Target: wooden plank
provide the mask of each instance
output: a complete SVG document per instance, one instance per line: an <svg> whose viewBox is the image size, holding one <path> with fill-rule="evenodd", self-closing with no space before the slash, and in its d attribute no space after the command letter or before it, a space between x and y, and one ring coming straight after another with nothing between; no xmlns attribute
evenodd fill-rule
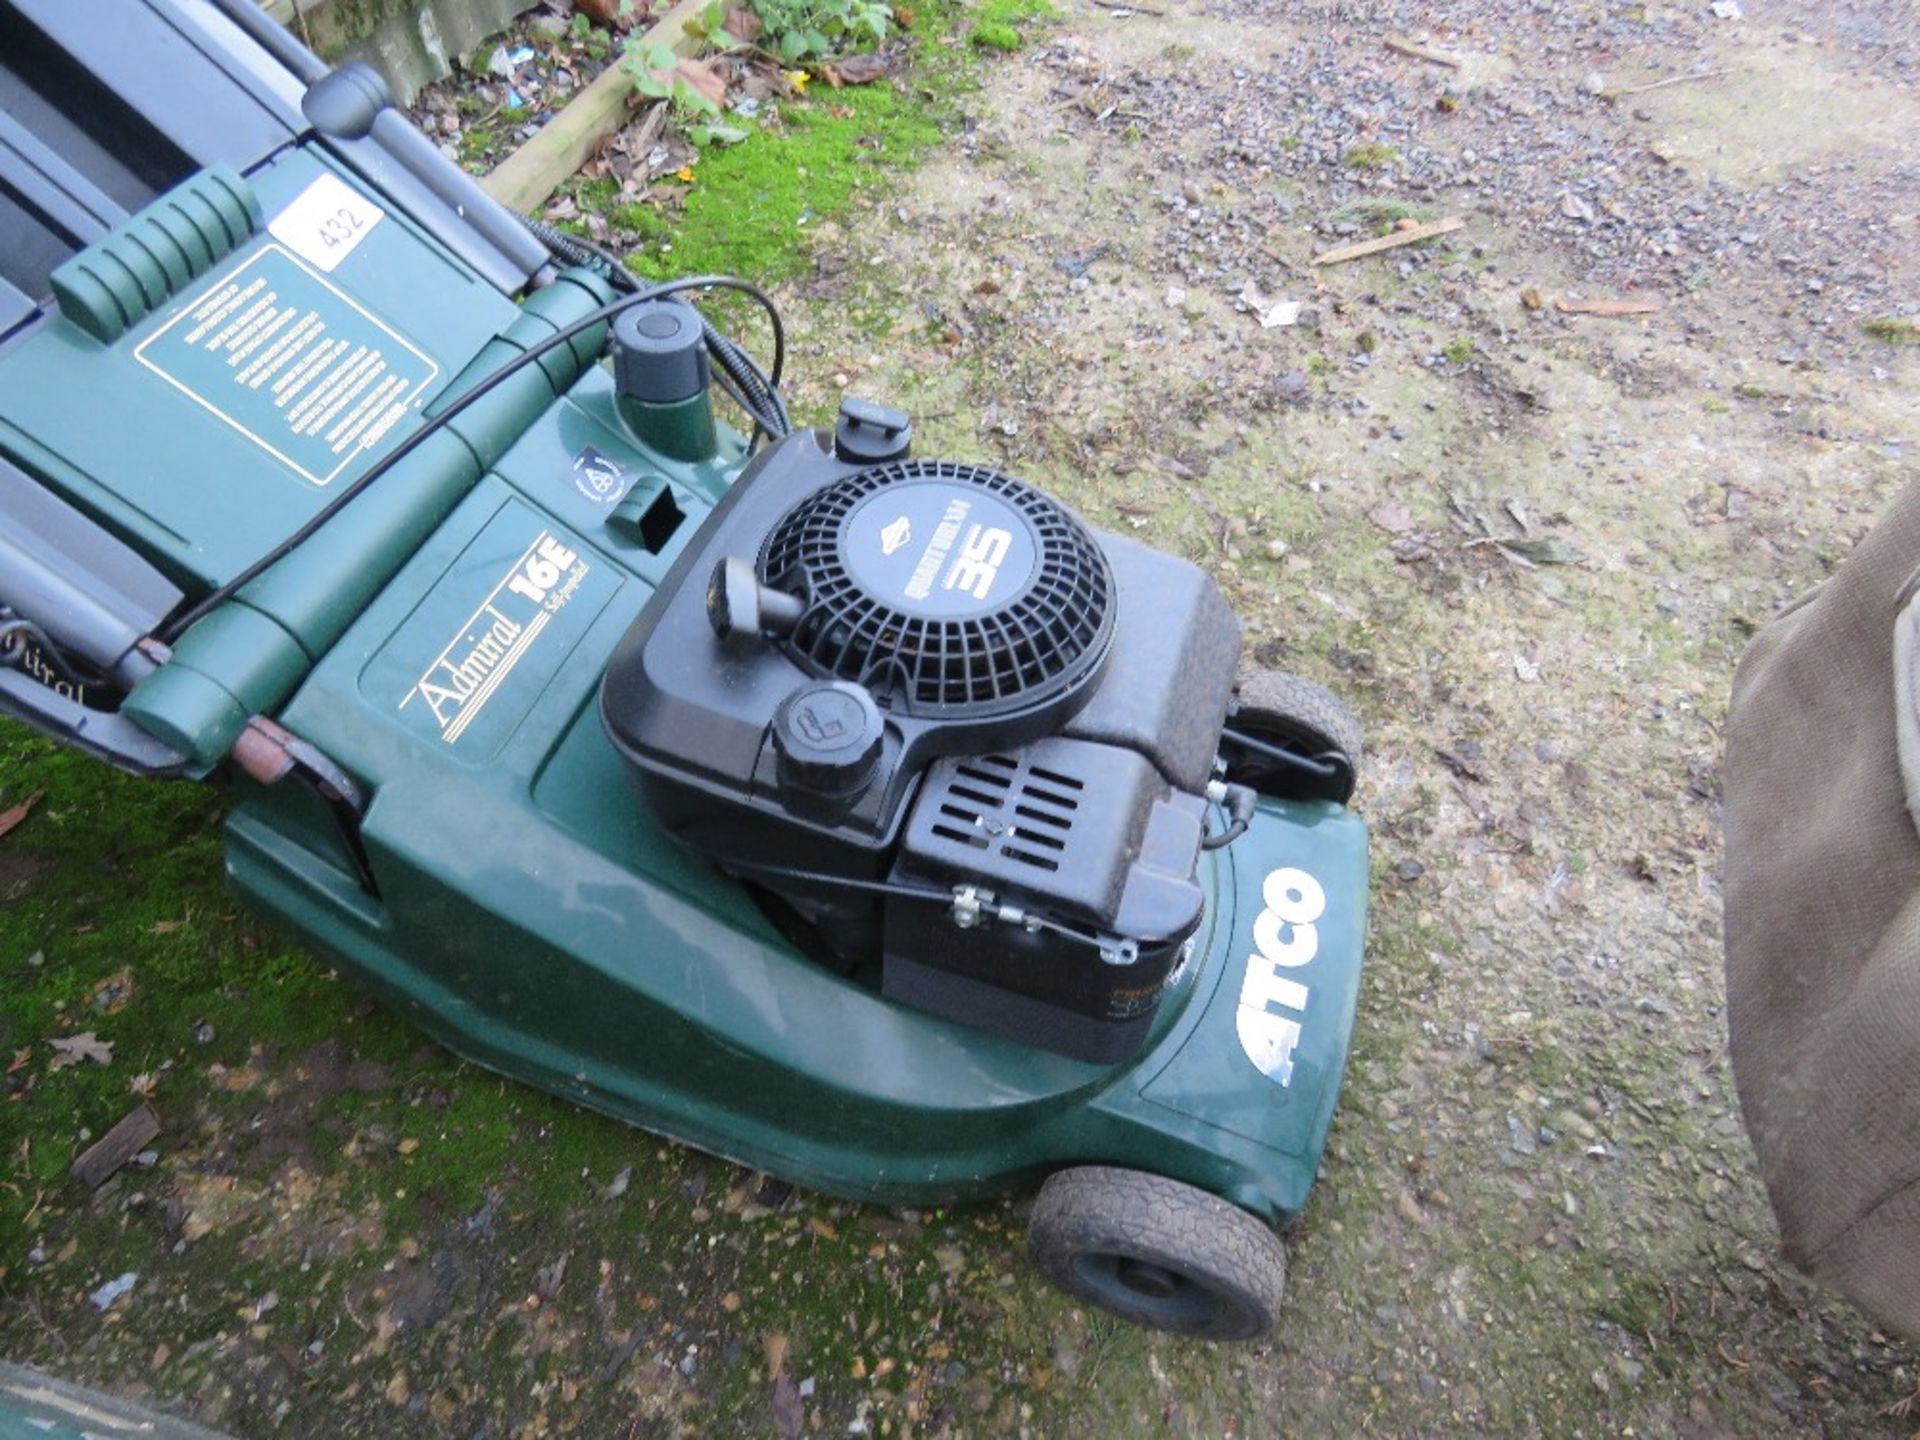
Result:
<svg viewBox="0 0 1920 1440"><path fill-rule="evenodd" d="M1388 235L1330 250L1311 258L1314 265L1326 265L1339 263L1426 240L1464 228L1466 224L1465 218L1455 216L1394 231Z"/></svg>
<svg viewBox="0 0 1920 1440"><path fill-rule="evenodd" d="M1640 85L1608 90L1601 92L1601 99L1611 102L1624 98L1648 93L1675 85L1720 78L1730 74L1729 70L1721 69L1680 74Z"/></svg>
<svg viewBox="0 0 1920 1440"><path fill-rule="evenodd" d="M1460 58L1416 43L1402 36L1392 35L1385 38L1383 42L1386 48L1399 54L1452 69L1462 69L1463 62Z"/></svg>
<svg viewBox="0 0 1920 1440"><path fill-rule="evenodd" d="M1602 316L1626 316L1656 313L1662 308L1658 301L1617 299L1583 299L1560 296L1553 301L1555 309L1563 313Z"/></svg>
<svg viewBox="0 0 1920 1440"><path fill-rule="evenodd" d="M592 155L603 139L618 130L627 116L634 87L632 78L617 61L603 72L532 137L479 182L484 190L511 211L524 214L533 212ZM635 46L665 45L684 55L698 46L686 25L706 8L707 0L681 0L635 42Z"/></svg>
<svg viewBox="0 0 1920 1440"><path fill-rule="evenodd" d="M142 1105L126 1116L74 1161L71 1172L75 1180L89 1189L97 1189L160 1134L161 1126L156 1113L148 1106Z"/></svg>

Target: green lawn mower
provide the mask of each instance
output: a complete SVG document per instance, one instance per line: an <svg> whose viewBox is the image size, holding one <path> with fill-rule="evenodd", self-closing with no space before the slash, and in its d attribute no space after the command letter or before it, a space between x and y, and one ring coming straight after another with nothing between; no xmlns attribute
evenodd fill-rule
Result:
<svg viewBox="0 0 1920 1440"><path fill-rule="evenodd" d="M245 0L126 0L113 27L63 0L0 0L0 710L129 773L229 783L226 865L239 892L454 1051L501 1073L787 1180L858 1200L936 1204L1033 1186L1032 1256L1065 1291L1142 1324L1219 1340L1264 1334L1282 1297L1286 1255L1273 1227L1303 1206L1316 1174L1349 1046L1365 931L1367 832L1348 809L1361 735L1335 699L1298 678L1241 672L1238 622L1198 567L1089 527L1053 499L991 466L916 456L907 414L850 398L830 429L796 428L782 397L779 316L765 366L706 320L691 299L752 284L720 276L644 285L614 258L502 212L408 123L369 69L328 69Z"/></svg>

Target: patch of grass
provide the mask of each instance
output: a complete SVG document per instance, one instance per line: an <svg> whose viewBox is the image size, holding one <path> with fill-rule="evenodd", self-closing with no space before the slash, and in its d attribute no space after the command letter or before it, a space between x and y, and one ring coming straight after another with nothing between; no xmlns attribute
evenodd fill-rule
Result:
<svg viewBox="0 0 1920 1440"><path fill-rule="evenodd" d="M37 1193L63 1186L73 1157L140 1102L136 1077L164 1109L173 1093L213 1063L244 1064L252 1038L264 1034L291 1047L314 1043L341 1024L352 997L316 961L249 924L222 880L219 831L220 797L205 787L132 781L8 724L0 730L0 805L43 796L26 821L7 838L0 880L6 904L0 935L0 1037L17 1067L8 1078L8 1100L0 1113L0 1271L22 1251ZM112 1063L54 1067L53 1039L89 1033L112 1047Z"/></svg>
<svg viewBox="0 0 1920 1440"><path fill-rule="evenodd" d="M1471 361L1475 353L1475 344L1471 337L1466 335L1459 335L1451 339L1441 351L1442 357L1452 364L1463 365Z"/></svg>
<svg viewBox="0 0 1920 1440"><path fill-rule="evenodd" d="M1049 0L988 0L977 10L977 17L967 37L970 44L976 48L1005 53L1017 50L1024 42L1023 26L1028 22L1052 18L1056 13Z"/></svg>
<svg viewBox="0 0 1920 1440"><path fill-rule="evenodd" d="M1876 317L1863 322L1862 329L1869 335L1885 343L1898 346L1920 346L1920 323L1904 317Z"/></svg>
<svg viewBox="0 0 1920 1440"><path fill-rule="evenodd" d="M1393 147L1379 142L1362 142L1351 147L1345 152L1344 163L1348 168L1365 171L1377 171L1385 168L1398 158L1398 151Z"/></svg>
<svg viewBox="0 0 1920 1440"><path fill-rule="evenodd" d="M1377 229L1382 233L1390 231L1395 224L1403 219L1424 220L1434 217L1432 209L1384 197L1364 199L1342 206L1327 217L1329 224L1351 223ZM1349 157L1350 166L1354 163Z"/></svg>
<svg viewBox="0 0 1920 1440"><path fill-rule="evenodd" d="M941 142L947 103L962 84L961 62L940 37L954 10L936 5L917 10L913 28L927 63L913 97L887 84L859 86L781 102L778 117L740 145L708 149L694 170L694 180L679 211L652 204L631 205L613 218L643 236L643 246L630 263L643 275L655 279L705 271L725 271L771 283L803 272L809 264L811 227L847 207L858 194L889 184ZM604 207L613 195L610 181L580 189L581 208ZM1004 0L1010 7L1031 6L1031 0Z"/></svg>

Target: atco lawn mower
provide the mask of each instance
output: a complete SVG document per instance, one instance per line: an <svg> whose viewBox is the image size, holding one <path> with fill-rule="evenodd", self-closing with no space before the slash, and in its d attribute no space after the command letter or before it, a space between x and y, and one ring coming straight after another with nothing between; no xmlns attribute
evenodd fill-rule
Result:
<svg viewBox="0 0 1920 1440"><path fill-rule="evenodd" d="M611 256L508 215L410 126L370 69L328 69L246 0L124 0L111 27L67 0L0 0L0 706L18 720L132 774L229 782L226 864L239 891L456 1052L492 1069L736 1161L848 1198L932 1204L1035 1185L1033 1259L1066 1291L1138 1322L1215 1339L1263 1334L1282 1296L1286 1253L1272 1226L1303 1206L1320 1160L1348 1048L1362 955L1367 833L1347 809L1361 736L1334 698L1294 677L1241 673L1238 622L1201 568L1089 527L1056 500L991 466L916 456L907 414L848 399L831 429L795 428L782 397L779 316L767 365L715 329L690 298L753 285L720 276L644 285Z"/></svg>

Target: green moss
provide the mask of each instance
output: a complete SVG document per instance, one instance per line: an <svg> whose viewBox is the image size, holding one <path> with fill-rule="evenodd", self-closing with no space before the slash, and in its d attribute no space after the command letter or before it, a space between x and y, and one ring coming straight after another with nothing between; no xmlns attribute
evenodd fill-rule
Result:
<svg viewBox="0 0 1920 1440"><path fill-rule="evenodd" d="M1052 18L1056 13L1049 0L987 0L976 11L976 19L968 35L969 43L976 48L1004 53L1018 50L1024 42L1023 25L1032 21Z"/></svg>
<svg viewBox="0 0 1920 1440"><path fill-rule="evenodd" d="M696 166L681 210L651 204L630 206L613 217L644 238L632 266L652 279L705 271L724 271L766 282L787 278L807 269L812 229L865 193L885 187L940 142L946 101L961 81L953 54L938 39L942 10L930 9L916 19L915 30L926 53L927 69L914 96L882 83L782 100L775 117L741 145L707 150ZM575 197L583 208L604 208L613 197L610 182L581 188Z"/></svg>
<svg viewBox="0 0 1920 1440"><path fill-rule="evenodd" d="M1441 353L1448 362L1461 366L1471 361L1475 352L1474 342L1470 336L1458 335L1448 342Z"/></svg>
<svg viewBox="0 0 1920 1440"><path fill-rule="evenodd" d="M1366 171L1373 171L1384 169L1396 159L1398 153L1393 147L1375 142L1363 142L1350 147L1345 153L1344 162L1349 168Z"/></svg>
<svg viewBox="0 0 1920 1440"><path fill-rule="evenodd" d="M131 1082L143 1075L163 1104L173 1089L211 1063L243 1064L255 1036L296 1047L316 1042L340 1024L351 997L314 961L243 919L221 876L218 796L205 788L129 781L9 724L0 727L0 807L41 795L28 819L7 837L0 882L6 900L0 932L0 1036L17 1067L9 1078L9 1102L0 1108L0 1153L8 1157L0 1197L0 1255L12 1256L39 1189L61 1187L75 1155L140 1102ZM112 1062L55 1067L52 1040L88 1032L112 1047Z"/></svg>
<svg viewBox="0 0 1920 1440"><path fill-rule="evenodd" d="M977 8L975 13L979 19L998 23L1014 25L1057 18L1058 12L1050 0L985 0Z"/></svg>
<svg viewBox="0 0 1920 1440"><path fill-rule="evenodd" d="M1396 223L1404 219L1425 220L1433 217L1431 208L1414 205L1389 198L1360 200L1344 206L1332 213L1328 218L1332 224L1351 223L1376 229L1383 233L1389 232ZM1351 166L1355 163L1350 155L1348 161ZM1357 168L1374 168L1370 165Z"/></svg>
<svg viewBox="0 0 1920 1440"><path fill-rule="evenodd" d="M1877 317L1863 322L1862 329L1869 335L1888 344L1903 346L1920 345L1920 322L1901 317Z"/></svg>

